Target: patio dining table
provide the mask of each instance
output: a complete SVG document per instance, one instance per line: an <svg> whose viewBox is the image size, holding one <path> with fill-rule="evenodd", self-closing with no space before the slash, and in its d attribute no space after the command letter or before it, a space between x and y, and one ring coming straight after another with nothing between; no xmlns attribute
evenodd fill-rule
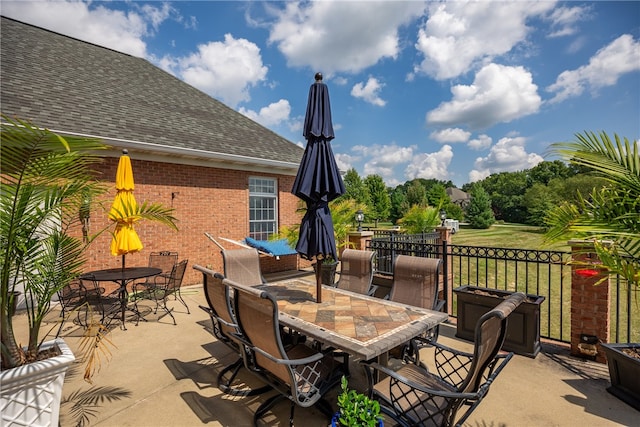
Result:
<svg viewBox="0 0 640 427"><path fill-rule="evenodd" d="M162 273L161 268L147 267L128 267L124 268L115 268L91 271L83 274L79 277L82 279L100 282L113 282L119 284L118 294L120 299L121 309L121 324L123 329L126 330L125 319L125 314L126 310L134 311L138 319L144 319L139 312L128 307L128 297L127 284L134 280L158 275Z"/></svg>
<svg viewBox="0 0 640 427"><path fill-rule="evenodd" d="M290 279L257 286L275 296L278 303L280 321L283 325L298 331L328 346L343 350L359 360L370 360L377 357L380 363L387 364L388 351L448 319L448 314L403 304L355 293L324 285L322 303L317 303L315 299L316 284L303 279Z"/></svg>

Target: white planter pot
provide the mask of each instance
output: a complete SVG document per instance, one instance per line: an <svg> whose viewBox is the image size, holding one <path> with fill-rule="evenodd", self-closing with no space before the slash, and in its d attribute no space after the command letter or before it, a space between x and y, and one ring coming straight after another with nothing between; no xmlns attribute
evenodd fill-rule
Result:
<svg viewBox="0 0 640 427"><path fill-rule="evenodd" d="M60 405L63 384L66 371L75 358L72 352L61 338L43 343L43 349L57 345L63 354L51 358L0 372L0 405L1 423L2 427L17 426L26 426L58 427Z"/></svg>

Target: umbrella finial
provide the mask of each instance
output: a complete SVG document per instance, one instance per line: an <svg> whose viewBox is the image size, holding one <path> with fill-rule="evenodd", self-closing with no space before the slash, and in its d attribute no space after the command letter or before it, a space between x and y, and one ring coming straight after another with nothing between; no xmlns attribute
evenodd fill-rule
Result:
<svg viewBox="0 0 640 427"><path fill-rule="evenodd" d="M129 154L128 153L128 150L126 149L122 149L122 153L125 155Z"/></svg>
<svg viewBox="0 0 640 427"><path fill-rule="evenodd" d="M318 82L323 80L323 76L322 73L318 72L315 75L315 81Z"/></svg>

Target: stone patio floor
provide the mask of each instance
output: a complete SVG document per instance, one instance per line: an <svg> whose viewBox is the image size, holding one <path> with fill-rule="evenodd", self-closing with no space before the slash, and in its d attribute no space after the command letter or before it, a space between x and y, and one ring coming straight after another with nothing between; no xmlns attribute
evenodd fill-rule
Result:
<svg viewBox="0 0 640 427"><path fill-rule="evenodd" d="M274 392L252 397L234 397L222 394L216 386L217 373L237 358L232 351L212 336L210 318L197 306L205 303L201 286L196 285L183 288L183 296L189 306L190 315L178 301L169 301L178 324L174 326L169 315L159 319L152 313L150 305L143 309L148 322L127 322L127 331L116 327L109 336L113 343L110 360L103 361L91 384L83 380L83 365L77 360L65 378L60 423L62 427L81 425L90 426L251 426L253 411ZM607 366L569 356L568 347L544 342L542 351L535 359L516 355L493 384L488 395L464 425L471 426L640 426L640 413L605 391L609 384ZM328 426L328 420L315 408L295 408L295 422L298 427ZM470 350L473 344L455 338L455 326L445 323L441 328L440 342L456 348ZM276 407L273 414L265 418L263 425L288 426L289 404L283 403ZM83 329L68 322L61 335L76 354ZM363 391L367 385L358 362L352 361L350 386ZM48 316L45 326L57 330L56 322L59 311L55 309ZM25 323L25 314L18 313L14 320L18 328ZM335 406L337 390L333 390L327 399ZM422 349L421 360L430 360L429 349ZM253 381L248 373L247 381Z"/></svg>

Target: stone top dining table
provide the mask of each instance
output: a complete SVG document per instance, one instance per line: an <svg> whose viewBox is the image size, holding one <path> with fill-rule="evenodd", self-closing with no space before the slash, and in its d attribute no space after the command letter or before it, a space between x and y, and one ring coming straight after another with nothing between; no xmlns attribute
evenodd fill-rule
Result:
<svg viewBox="0 0 640 427"><path fill-rule="evenodd" d="M316 284L303 279L290 279L256 286L273 295L278 302L280 323L324 344L344 351L361 360L370 360L376 357L385 359L388 351L448 319L447 314L355 293L324 285L322 292L322 303L317 303L315 299Z"/></svg>

